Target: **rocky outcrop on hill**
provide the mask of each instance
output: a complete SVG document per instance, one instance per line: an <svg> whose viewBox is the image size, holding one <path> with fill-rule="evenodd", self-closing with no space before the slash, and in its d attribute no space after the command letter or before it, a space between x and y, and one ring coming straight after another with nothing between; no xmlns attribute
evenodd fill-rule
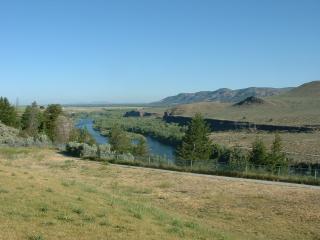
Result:
<svg viewBox="0 0 320 240"><path fill-rule="evenodd" d="M272 132L313 132L316 128L309 127L289 126L273 125L261 124L257 124L249 122L239 121L222 120L216 119L205 119L212 132L213 131L221 131L244 130L256 130ZM169 123L176 123L180 125L187 125L191 122L192 118L190 117L179 116L175 116L165 113L163 120Z"/></svg>
<svg viewBox="0 0 320 240"><path fill-rule="evenodd" d="M157 114L155 113L145 112L142 110L131 110L133 111L129 111L124 114L124 117L142 117L157 116Z"/></svg>
<svg viewBox="0 0 320 240"><path fill-rule="evenodd" d="M251 96L247 98L242 101L241 101L233 105L236 106L243 106L256 105L260 105L265 103L266 102L262 99L257 97Z"/></svg>

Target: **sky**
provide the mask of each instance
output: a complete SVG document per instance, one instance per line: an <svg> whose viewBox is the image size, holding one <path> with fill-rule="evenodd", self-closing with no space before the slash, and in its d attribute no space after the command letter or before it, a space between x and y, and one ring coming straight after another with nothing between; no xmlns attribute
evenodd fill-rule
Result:
<svg viewBox="0 0 320 240"><path fill-rule="evenodd" d="M183 92L194 92L204 90L215 90L223 87L234 89L256 86L271 87L281 87L296 86L309 81L320 79L320 0L149 0L20 0L0 1L0 95L8 97L13 103L18 97L21 104L27 104L35 100L42 104L53 103L92 103L99 102L122 103L139 103L156 101L168 96Z"/></svg>

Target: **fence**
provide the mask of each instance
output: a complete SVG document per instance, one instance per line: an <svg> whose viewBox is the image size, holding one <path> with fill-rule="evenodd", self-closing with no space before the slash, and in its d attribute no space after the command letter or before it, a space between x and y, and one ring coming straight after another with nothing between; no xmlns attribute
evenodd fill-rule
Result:
<svg viewBox="0 0 320 240"><path fill-rule="evenodd" d="M115 159L111 162L117 163L140 166L165 169L180 171L200 173L229 176L251 178L279 181L302 183L320 185L320 165L310 165L306 166L300 165L278 166L268 165L256 165L246 162L234 164L235 163L220 163L215 160L171 160L164 157L156 156L149 156L147 157L135 157L134 160L128 161Z"/></svg>

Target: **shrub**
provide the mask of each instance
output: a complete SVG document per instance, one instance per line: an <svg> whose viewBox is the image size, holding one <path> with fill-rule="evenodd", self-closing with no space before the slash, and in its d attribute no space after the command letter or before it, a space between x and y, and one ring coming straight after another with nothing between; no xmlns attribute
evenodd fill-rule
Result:
<svg viewBox="0 0 320 240"><path fill-rule="evenodd" d="M70 142L66 145L66 152L70 155L75 157L90 158L94 158L98 157L98 149L96 145L91 146L87 144L84 143Z"/></svg>
<svg viewBox="0 0 320 240"><path fill-rule="evenodd" d="M81 155L81 153L83 149L83 144L81 143L73 142L69 142L66 146L66 152L70 155L76 157L80 157Z"/></svg>
<svg viewBox="0 0 320 240"><path fill-rule="evenodd" d="M99 155L97 155L98 151L98 149L96 145L93 145L91 146L87 144L83 144L83 148L81 153L80 156L80 157L85 158L95 158Z"/></svg>
<svg viewBox="0 0 320 240"><path fill-rule="evenodd" d="M19 133L19 130L12 128L0 123L0 145L3 145L13 147L23 147L38 146L40 147L49 146L52 144L50 140L47 136L43 134L37 135L33 137L21 137Z"/></svg>
<svg viewBox="0 0 320 240"><path fill-rule="evenodd" d="M263 165L267 163L267 150L264 143L261 139L257 138L256 138L252 145L252 149L250 155L250 162L256 165Z"/></svg>
<svg viewBox="0 0 320 240"><path fill-rule="evenodd" d="M134 156L130 153L122 153L124 154L117 155L116 158L121 161L133 161L135 160Z"/></svg>
<svg viewBox="0 0 320 240"><path fill-rule="evenodd" d="M111 150L111 145L109 144L105 144L103 145L99 145L98 148L98 152L97 154L99 159L104 160L110 160L114 158L115 156L115 155Z"/></svg>

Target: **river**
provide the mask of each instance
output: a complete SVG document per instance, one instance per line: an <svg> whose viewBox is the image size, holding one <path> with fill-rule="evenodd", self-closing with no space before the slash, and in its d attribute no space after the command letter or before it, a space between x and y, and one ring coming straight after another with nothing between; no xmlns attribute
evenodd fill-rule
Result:
<svg viewBox="0 0 320 240"><path fill-rule="evenodd" d="M168 159L174 160L174 149L172 146L165 144L162 143L157 140L156 139L149 136L145 136L149 150L150 154L155 155L164 156ZM81 119L76 123L76 128L87 128L87 129L91 136L95 139L98 144L105 144L109 142L109 141L108 137L101 135L99 131L95 129L94 128L94 124L92 119Z"/></svg>

